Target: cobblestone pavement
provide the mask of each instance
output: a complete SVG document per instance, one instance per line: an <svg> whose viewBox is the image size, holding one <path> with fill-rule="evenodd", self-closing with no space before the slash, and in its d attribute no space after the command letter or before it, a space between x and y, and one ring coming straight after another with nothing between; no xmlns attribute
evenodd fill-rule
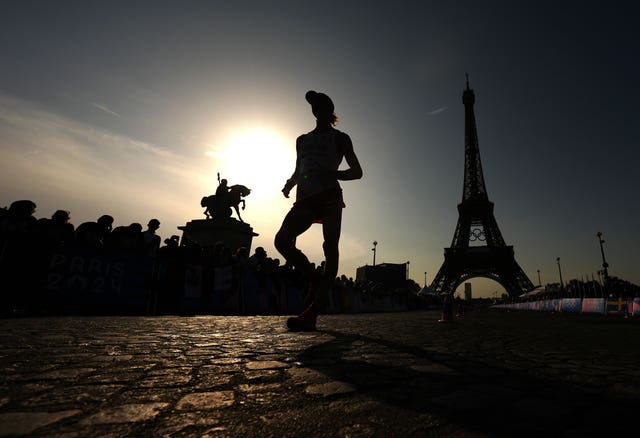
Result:
<svg viewBox="0 0 640 438"><path fill-rule="evenodd" d="M335 315L320 318L320 332L291 334L284 329L285 316L230 317L85 317L0 319L0 435L73 436L477 436L519 435L567 436L606 435L637 430L636 416L640 405L640 377L638 345L640 320L596 316L478 311L448 324L439 324L437 311L385 314Z"/></svg>

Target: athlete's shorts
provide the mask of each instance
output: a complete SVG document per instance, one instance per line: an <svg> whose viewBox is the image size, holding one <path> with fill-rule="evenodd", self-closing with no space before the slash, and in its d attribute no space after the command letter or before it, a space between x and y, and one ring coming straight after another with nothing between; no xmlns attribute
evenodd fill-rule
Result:
<svg viewBox="0 0 640 438"><path fill-rule="evenodd" d="M327 211L337 208L345 208L342 189L338 187L338 188L327 190L295 202L292 209L300 209L309 210L313 213L314 223L322 223L322 220Z"/></svg>

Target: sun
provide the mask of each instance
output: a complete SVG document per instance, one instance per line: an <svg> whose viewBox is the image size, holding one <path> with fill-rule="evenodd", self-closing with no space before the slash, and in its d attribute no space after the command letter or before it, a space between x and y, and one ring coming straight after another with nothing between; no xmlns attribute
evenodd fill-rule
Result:
<svg viewBox="0 0 640 438"><path fill-rule="evenodd" d="M282 197L281 191L285 182L291 175L295 167L295 146L273 131L259 128L250 128L233 132L223 141L214 154L220 178L228 179L228 185L241 184L251 189L251 201L262 203L276 197Z"/></svg>

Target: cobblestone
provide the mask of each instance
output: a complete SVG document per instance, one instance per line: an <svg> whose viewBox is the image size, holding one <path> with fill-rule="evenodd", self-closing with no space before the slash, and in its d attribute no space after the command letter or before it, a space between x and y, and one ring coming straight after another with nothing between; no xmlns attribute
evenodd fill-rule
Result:
<svg viewBox="0 0 640 438"><path fill-rule="evenodd" d="M0 319L0 436L401 436L608 435L624 432L636 414L640 399L640 373L636 370L640 355L635 341L640 333L640 319L624 320L597 316L476 311L450 324L438 324L439 312L324 316L319 319L320 330L312 333L289 333L284 327L286 316L230 317L88 317Z"/></svg>

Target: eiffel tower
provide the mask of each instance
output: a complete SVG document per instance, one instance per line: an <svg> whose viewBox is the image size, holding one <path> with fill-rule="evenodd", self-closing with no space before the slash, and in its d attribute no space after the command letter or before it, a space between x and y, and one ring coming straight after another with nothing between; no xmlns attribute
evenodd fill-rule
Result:
<svg viewBox="0 0 640 438"><path fill-rule="evenodd" d="M463 93L463 103L465 107L465 170L462 202L457 206L459 215L451 246L445 249L445 259L431 286L432 290L441 294L453 294L459 285L470 278L481 277L492 279L504 287L510 296L517 296L534 288L533 284L515 260L513 246L507 246L499 229L493 213L494 204L488 200L481 164L474 111L473 107L475 100L474 91L470 89L467 74L466 87Z"/></svg>

